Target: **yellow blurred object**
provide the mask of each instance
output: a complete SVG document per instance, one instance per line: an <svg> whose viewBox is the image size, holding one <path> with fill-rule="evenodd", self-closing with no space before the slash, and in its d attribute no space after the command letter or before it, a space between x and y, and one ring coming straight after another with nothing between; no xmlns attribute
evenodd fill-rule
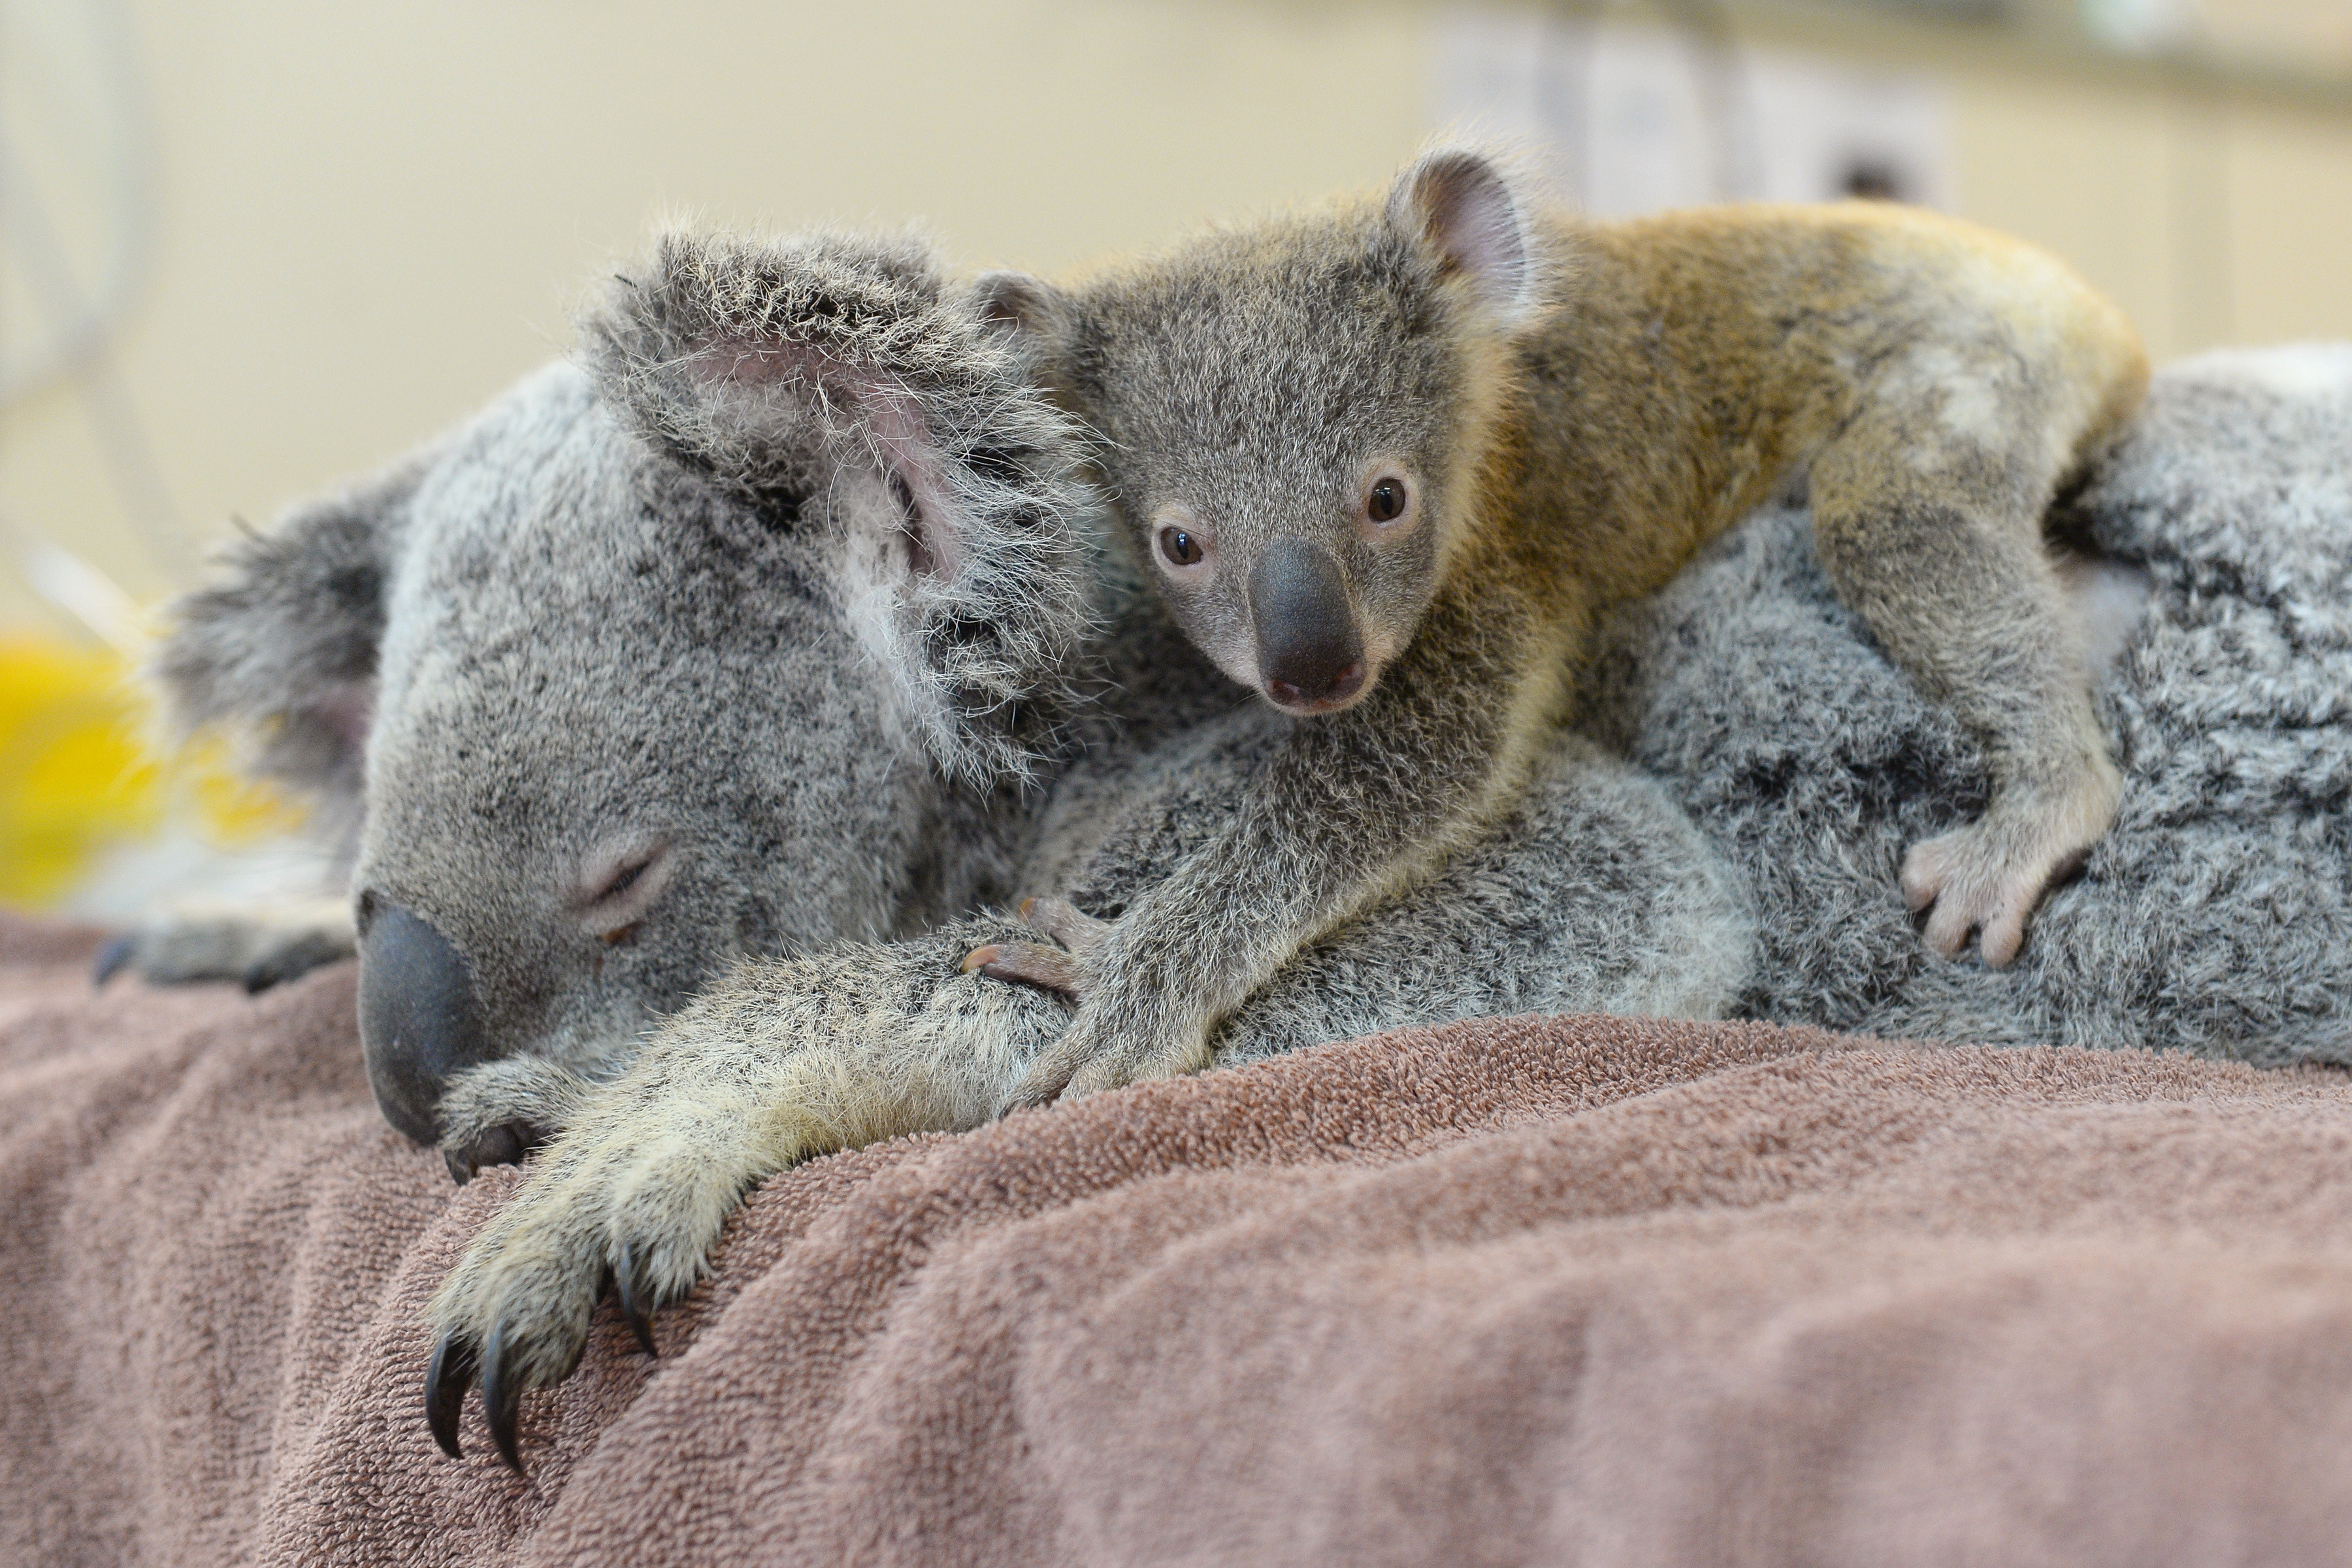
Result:
<svg viewBox="0 0 2352 1568"><path fill-rule="evenodd" d="M184 817L205 838L226 847L247 843L299 826L301 812L273 792L234 775L217 744L200 745L163 763L144 746L144 702L119 657L29 638L0 638L0 903L33 909L53 904L70 892L102 854L120 845L152 836L168 822Z"/></svg>

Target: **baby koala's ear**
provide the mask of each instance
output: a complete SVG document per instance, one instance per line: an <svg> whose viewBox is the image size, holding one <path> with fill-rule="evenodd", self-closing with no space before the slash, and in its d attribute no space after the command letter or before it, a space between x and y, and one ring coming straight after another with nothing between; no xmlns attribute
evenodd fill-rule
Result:
<svg viewBox="0 0 2352 1568"><path fill-rule="evenodd" d="M1067 323L1066 301L1059 290L1048 282L1020 271L994 270L982 274L971 285L971 295L981 318L993 326L1006 328L1051 348L1064 337Z"/></svg>
<svg viewBox="0 0 2352 1568"><path fill-rule="evenodd" d="M1537 239L1530 224L1530 205L1497 153L1475 147L1441 145L1422 155L1399 176L1387 201L1387 221L1409 238L1433 248L1444 270L1465 278L1482 302L1508 321L1527 313L1536 306L1540 285Z"/></svg>

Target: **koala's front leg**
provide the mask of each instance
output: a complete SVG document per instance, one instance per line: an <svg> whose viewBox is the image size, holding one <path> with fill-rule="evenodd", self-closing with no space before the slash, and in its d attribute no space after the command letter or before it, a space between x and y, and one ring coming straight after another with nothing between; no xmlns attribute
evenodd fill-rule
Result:
<svg viewBox="0 0 2352 1568"><path fill-rule="evenodd" d="M255 993L294 979L313 969L355 956L357 941L348 899L333 897L236 905L184 905L158 913L103 947L94 966L94 981L100 986L126 968L153 985L230 980Z"/></svg>
<svg viewBox="0 0 2352 1568"><path fill-rule="evenodd" d="M441 1147L454 1182L464 1185L484 1167L514 1163L571 1126L596 1088L596 1082L566 1066L542 1058L525 1055L504 1058L468 1069L450 1080L440 1101Z"/></svg>
<svg viewBox="0 0 2352 1568"><path fill-rule="evenodd" d="M2059 476L2054 462L2034 458L2050 448L2056 415L2035 398L1997 399L1988 387L1979 418L2011 421L2006 441L1955 436L1935 404L1891 405L1857 423L1817 463L1811 486L1819 554L1842 597L1861 615L1895 662L1953 710L1984 744L1993 784L1986 813L1977 822L1911 847L1901 871L1902 890L1913 910L1930 910L1924 938L1937 953L1956 957L1977 930L1987 964L2006 966L2021 949L2029 919L2049 884L2081 863L2114 821L2122 784L2094 711L2080 629L2042 541L2041 520Z"/></svg>
<svg viewBox="0 0 2352 1568"><path fill-rule="evenodd" d="M1071 990L1079 1003L1070 1026L1024 1078L1011 1102L1028 1105L1205 1067L1215 1026L1286 965L1297 951L1371 904L1412 885L1517 798L1531 754L1557 716L1569 632L1549 629L1575 616L1543 617L1503 574L1467 574L1442 590L1406 652L1368 699L1341 713L1297 721L1280 746L1246 777L1225 824L1107 929L1087 931L1090 950L1070 955L1076 984L1063 984L1024 952L998 959L992 972Z"/></svg>
<svg viewBox="0 0 2352 1568"><path fill-rule="evenodd" d="M440 1333L426 1383L427 1420L444 1449L459 1454L458 1419L467 1387L479 1379L489 1432L506 1461L520 1468L516 1427L521 1390L558 1383L576 1365L607 1277L642 1346L652 1352L651 1314L692 1288L728 1216L758 1181L799 1161L911 1131L964 1130L987 1121L1023 1068L1067 1022L1067 1006L1041 992L959 973L960 959L977 943L1019 934L1007 921L976 921L912 943L845 948L813 958L748 963L665 1025L619 1079L579 1095L564 1131L536 1154L524 1184L475 1239L429 1309Z"/></svg>

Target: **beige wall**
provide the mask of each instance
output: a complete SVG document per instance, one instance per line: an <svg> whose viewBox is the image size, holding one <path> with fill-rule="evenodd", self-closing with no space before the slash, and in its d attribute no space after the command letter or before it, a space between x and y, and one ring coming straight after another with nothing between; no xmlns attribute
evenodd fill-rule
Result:
<svg viewBox="0 0 2352 1568"><path fill-rule="evenodd" d="M1192 0L912 0L855 5L678 0L658 7L577 0L307 5L285 0L147 0L132 8L152 78L165 162L160 277L129 322L119 360L175 510L203 539L378 462L464 413L565 342L568 304L661 214L686 211L738 223L925 221L964 260L1063 270L1203 218L1381 179L1428 131L1424 49L1433 7ZM2184 95L2145 81L2094 84L1968 50L1921 58L1881 29L1851 48L1938 71L1950 86L1963 209L2063 251L2138 316L2158 353L2316 334L2352 336L2352 114L2275 100ZM0 432L0 518L75 548L143 598L168 587L171 571L138 543L80 402L55 394L8 414ZM0 581L0 624L59 623L23 589Z"/></svg>

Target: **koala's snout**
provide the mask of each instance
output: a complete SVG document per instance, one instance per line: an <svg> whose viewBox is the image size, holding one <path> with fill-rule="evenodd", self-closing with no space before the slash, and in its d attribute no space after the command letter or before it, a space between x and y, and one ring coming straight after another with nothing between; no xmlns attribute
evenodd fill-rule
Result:
<svg viewBox="0 0 2352 1568"><path fill-rule="evenodd" d="M1277 540L1262 552L1250 572L1247 586L1260 677L1266 694L1276 705L1294 711L1319 711L1343 705L1363 687L1366 670L1363 643L1349 601L1341 565L1329 552L1303 538Z"/></svg>
<svg viewBox="0 0 2352 1568"><path fill-rule="evenodd" d="M451 942L428 921L373 895L360 943L359 1025L372 1089L389 1123L416 1142L430 1144L439 1138L439 1103L448 1078L485 1058L486 1033L467 962Z"/></svg>

